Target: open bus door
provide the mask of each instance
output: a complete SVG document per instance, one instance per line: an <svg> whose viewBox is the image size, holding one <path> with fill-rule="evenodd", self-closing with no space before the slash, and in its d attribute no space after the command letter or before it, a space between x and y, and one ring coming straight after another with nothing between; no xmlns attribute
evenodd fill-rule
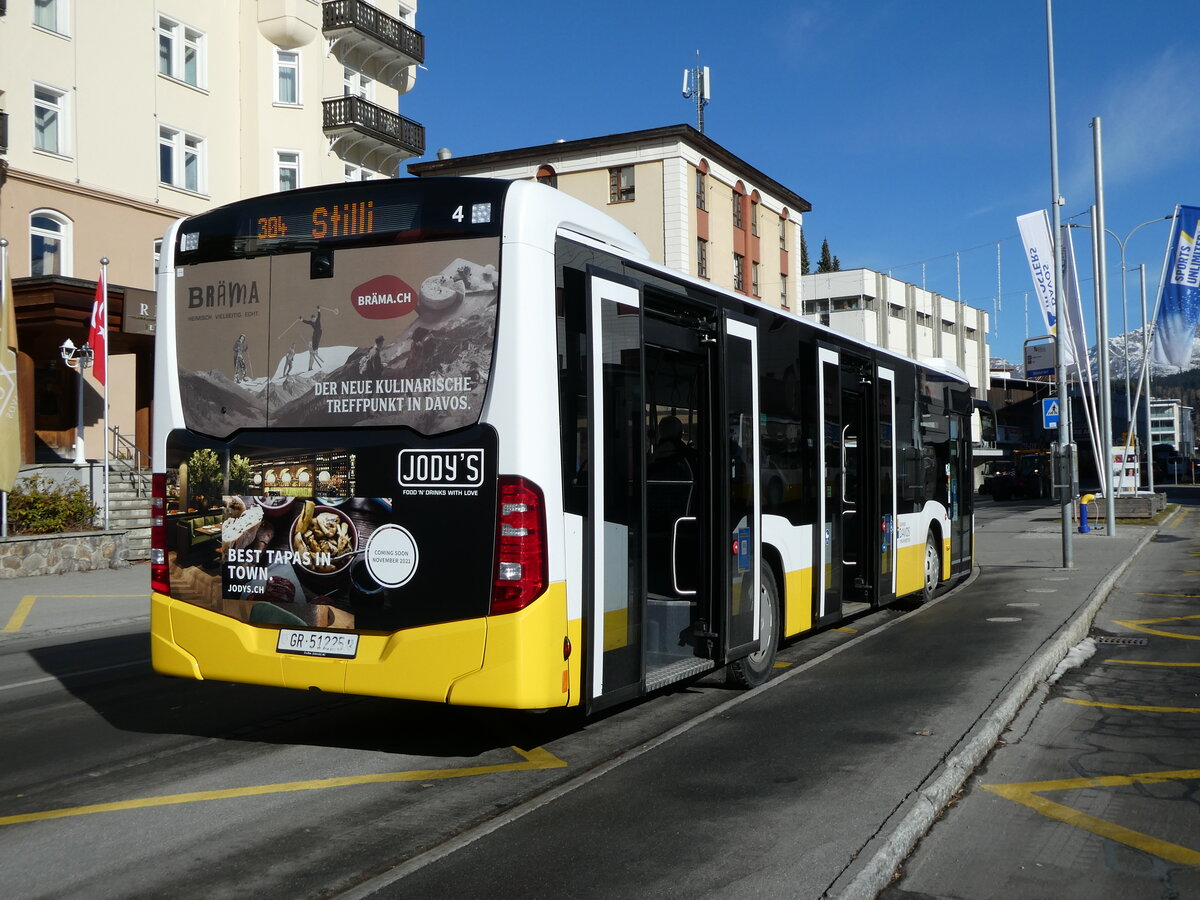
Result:
<svg viewBox="0 0 1200 900"><path fill-rule="evenodd" d="M895 505L893 424L895 408L894 372L876 368L871 360L825 345L818 352L818 391L823 438L818 450L824 482L819 498L820 532L816 535L820 606L816 619L827 622L891 599L895 591Z"/></svg>
<svg viewBox="0 0 1200 900"><path fill-rule="evenodd" d="M712 669L723 659L757 652L760 633L760 504L757 487L759 411L756 372L757 332L751 319L687 307L682 300L644 290L633 280L592 268L588 277L588 381L589 511L585 528L585 612L588 622L588 706L597 709ZM766 622L770 635L778 634L776 621Z"/></svg>

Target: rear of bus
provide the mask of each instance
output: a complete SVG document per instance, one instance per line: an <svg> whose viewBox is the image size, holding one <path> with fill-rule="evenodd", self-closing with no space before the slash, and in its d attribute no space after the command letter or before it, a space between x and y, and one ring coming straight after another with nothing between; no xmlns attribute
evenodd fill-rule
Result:
<svg viewBox="0 0 1200 900"><path fill-rule="evenodd" d="M557 447L536 435L555 436L553 302L552 223L523 222L505 242L505 206L510 193L536 198L550 193L534 185L471 179L405 179L311 188L237 203L178 223L166 234L160 279L155 408L152 654L155 670L168 675L474 705L537 709L579 702L579 614L568 615L565 584L551 578L551 552L560 545L547 531L547 508L560 509Z"/></svg>

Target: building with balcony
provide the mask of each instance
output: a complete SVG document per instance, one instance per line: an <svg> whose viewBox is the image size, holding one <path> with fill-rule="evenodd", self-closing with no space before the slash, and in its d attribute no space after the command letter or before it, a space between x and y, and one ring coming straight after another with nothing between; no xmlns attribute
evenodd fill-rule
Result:
<svg viewBox="0 0 1200 900"><path fill-rule="evenodd" d="M0 5L0 237L8 239L22 354L21 398L28 413L26 460L67 449L74 441L77 377L59 362L59 346L65 338L83 343L102 256L109 259L110 379L130 388L110 392L110 422L148 450L156 247L170 221L248 196L331 182L395 176L402 161L424 154L424 129L398 113L401 96L412 89L425 52L424 36L414 27L418 0L226 0L220 3L177 0L8 0ZM89 378L86 389L89 459L102 456L101 401Z"/></svg>
<svg viewBox="0 0 1200 900"><path fill-rule="evenodd" d="M783 309L797 309L802 216L812 208L808 201L687 124L459 157L440 150L438 160L409 164L408 171L422 177L449 175L538 180L589 203L636 232L655 261Z"/></svg>

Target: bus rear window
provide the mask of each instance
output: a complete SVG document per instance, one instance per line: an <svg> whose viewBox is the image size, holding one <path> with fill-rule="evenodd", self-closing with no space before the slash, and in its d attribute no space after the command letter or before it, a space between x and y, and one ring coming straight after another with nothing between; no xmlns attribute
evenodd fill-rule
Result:
<svg viewBox="0 0 1200 900"><path fill-rule="evenodd" d="M325 248L311 252L211 261L179 268L174 279L177 362L184 419L189 430L223 438L242 428L350 428L370 426L408 426L424 434L446 433L478 422L486 392L495 335L499 278L499 241L496 236L388 246Z"/></svg>

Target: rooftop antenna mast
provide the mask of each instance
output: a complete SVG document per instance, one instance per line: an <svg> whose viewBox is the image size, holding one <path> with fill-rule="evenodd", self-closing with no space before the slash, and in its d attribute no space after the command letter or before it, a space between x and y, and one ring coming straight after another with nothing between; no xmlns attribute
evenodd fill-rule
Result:
<svg viewBox="0 0 1200 900"><path fill-rule="evenodd" d="M700 55L697 49L696 54L696 67L684 70L682 94L685 99L695 99L698 132L704 133L704 108L710 101L710 67L700 65Z"/></svg>

